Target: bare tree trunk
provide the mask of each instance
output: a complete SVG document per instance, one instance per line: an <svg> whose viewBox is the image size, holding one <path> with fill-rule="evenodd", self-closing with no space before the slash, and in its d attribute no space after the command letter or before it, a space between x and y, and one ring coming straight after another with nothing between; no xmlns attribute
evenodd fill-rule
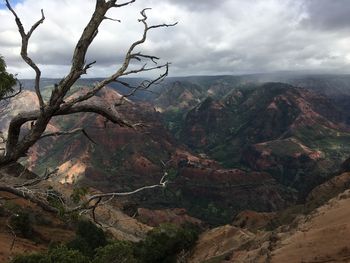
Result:
<svg viewBox="0 0 350 263"><path fill-rule="evenodd" d="M97 36L99 27L104 20L114 20L105 16L107 11L113 8L119 8L135 2L135 0L128 1L118 5L117 0L96 0L96 5L92 16L75 47L70 71L53 90L49 99L46 103L41 96L40 83L41 72L39 68L29 56L27 51L30 38L33 33L45 19L43 10L41 10L42 17L32 26L30 30L26 33L20 19L15 11L11 6L8 0L5 1L8 8L14 16L22 41L21 55L23 59L36 73L35 84L35 90L40 106L40 110L36 112L24 112L19 114L11 120L8 131L8 135L6 143L6 150L4 156L0 156L0 166L13 162L26 155L28 151L43 135L53 116L64 115L79 112L93 112L102 115L109 120L115 123L132 127L127 121L119 118L116 110L105 104L97 105L92 99L96 93L111 82L118 82L131 89L130 93L121 97L124 98L131 96L138 90L148 88L152 85L161 81L167 76L168 72L169 63L146 68L147 63L135 70L128 70L131 60L141 61L144 60L150 60L156 64L159 58L139 52L134 52L135 48L142 44L146 41L148 31L156 28L173 26L177 24L164 24L149 26L147 23L146 9L141 11L142 18L138 21L144 25L144 31L141 39L132 43L126 54L121 67L115 71L115 73L96 84L87 92L79 97L66 102L65 101L67 94L75 83L96 62L85 63L87 51L96 36ZM133 87L125 83L118 80L120 77L145 71L157 70L164 69L165 71L155 80L142 82L139 86ZM33 121L35 123L28 132L21 139L20 137L22 126L29 121ZM121 102L116 102L114 107L118 106Z"/></svg>
<svg viewBox="0 0 350 263"><path fill-rule="evenodd" d="M60 131L52 133L45 133L46 128L53 117L83 112L89 112L98 114L110 121L119 125L134 128L134 125L119 116L117 109L124 99L134 95L139 90L146 90L152 85L160 83L168 74L169 63L157 64L159 58L153 55L145 54L134 50L146 41L148 32L153 29L175 26L177 24L168 24L148 25L147 21L146 8L140 12L141 16L139 20L143 27L143 33L140 39L132 43L126 53L120 67L116 69L114 73L97 83L87 91L82 90L79 96L72 98L67 98L67 94L78 79L90 69L95 62L86 63L86 54L91 44L97 35L99 27L104 20L117 20L107 17L106 13L111 9L124 7L137 1L131 0L119 4L117 0L96 0L96 6L91 18L81 35L73 54L71 68L67 75L54 88L49 99L45 102L42 96L40 86L41 71L28 54L28 47L30 38L34 32L45 20L44 11L41 9L41 18L26 32L19 17L8 0L5 0L8 10L13 14L22 40L21 55L23 59L35 72L35 92L38 99L40 108L37 110L20 113L10 121L7 138L0 136L2 143L6 143L5 149L0 148L4 153L0 158L0 167L15 162L20 158L26 155L29 149L39 140L45 137L72 134L79 131L85 132L83 127L70 131ZM45 193L39 192L31 188L43 180L47 180L48 176L44 177L18 185L10 185L0 181L0 191L8 192L34 202L48 211L57 213L58 209L50 205L45 198ZM166 186L166 172L158 184L142 187L131 192L121 193L117 192L96 194L89 197L75 208L66 208L67 213L92 211L93 217L97 206L107 202L116 197L130 195L142 191ZM108 104L96 95L101 89L113 82L117 82L130 89L130 93L122 95L121 99L112 105ZM120 80L121 77L159 69L162 73L155 79L142 81L139 85L133 86ZM141 63L140 68L129 70L130 61ZM22 127L28 122L32 122L31 128L24 134ZM146 62L151 62L153 66L148 66Z"/></svg>

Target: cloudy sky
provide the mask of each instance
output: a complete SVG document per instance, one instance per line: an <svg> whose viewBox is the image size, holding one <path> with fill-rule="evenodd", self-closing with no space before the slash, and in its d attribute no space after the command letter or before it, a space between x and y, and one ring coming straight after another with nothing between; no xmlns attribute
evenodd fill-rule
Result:
<svg viewBox="0 0 350 263"><path fill-rule="evenodd" d="M102 77L116 69L127 47L141 36L142 26L137 20L141 8L152 7L149 13L150 23L179 22L176 27L153 31L141 49L145 53L160 56L163 60L172 62L171 76L195 75L234 74L282 71L325 71L350 73L350 0L138 0L135 4L110 11L109 17L121 19L122 23L105 21L101 27L98 35L88 53L88 61L97 59L97 63L89 72L89 77ZM12 4L27 28L40 17L40 8L44 9L46 17L44 24L40 26L31 39L29 53L42 69L44 77L61 77L67 73L75 44L93 11L95 0L11 0ZM21 60L19 55L20 39L13 17L5 7L4 1L0 0L0 54L5 57L10 72L19 74L20 78L33 77L32 71Z"/></svg>

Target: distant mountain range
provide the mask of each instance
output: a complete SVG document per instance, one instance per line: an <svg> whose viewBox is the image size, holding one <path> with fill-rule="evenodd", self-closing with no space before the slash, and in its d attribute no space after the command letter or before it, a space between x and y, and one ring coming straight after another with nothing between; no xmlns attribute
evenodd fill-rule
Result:
<svg viewBox="0 0 350 263"><path fill-rule="evenodd" d="M78 120L74 116L54 119L49 128L53 130L84 127L95 144L81 134L69 137L45 139L32 148L27 165L40 172L47 167L60 167L60 177L56 180L69 183L76 182L103 190L126 190L156 182L166 170L173 182L166 191L159 193L147 192L128 200L146 208L165 208L186 207L190 214L212 224L228 223L241 210L275 211L304 199L313 188L337 173L343 161L350 156L350 132L349 121L350 75L255 74L239 76L203 76L168 78L149 92L141 92L128 103L119 108L120 113L133 122L143 123L142 128L133 130L106 124L102 118L89 114L81 114ZM127 92L126 88L118 84L105 89L99 96L111 102L119 98L121 93ZM19 108L36 103L31 91L27 91L20 96L21 103L11 103L12 115ZM43 79L41 84L47 98L53 85L60 81L56 79ZM99 79L81 79L75 86L90 86ZM1 117L1 126L5 129L10 112ZM134 86L142 79L124 79ZM24 87L31 87L32 80L23 80Z"/></svg>

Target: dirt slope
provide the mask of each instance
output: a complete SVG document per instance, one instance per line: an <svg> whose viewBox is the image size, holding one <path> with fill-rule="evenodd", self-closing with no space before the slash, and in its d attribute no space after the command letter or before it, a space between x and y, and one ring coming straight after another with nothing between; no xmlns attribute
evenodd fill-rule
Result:
<svg viewBox="0 0 350 263"><path fill-rule="evenodd" d="M282 237L281 241L277 243L276 247L271 254L271 262L325 262L350 262L350 245L349 241L350 233L350 189L345 192L318 209L309 217L307 217L300 222L297 229L293 234Z"/></svg>
<svg viewBox="0 0 350 263"><path fill-rule="evenodd" d="M282 263L293 263L350 262L350 245L349 241L350 233L350 190L347 190L306 216L301 216L288 226L283 226L272 232L266 231L258 231L254 233L247 230L228 225L213 229L202 234L194 250L190 261L191 263L210 262L231 262L254 263L259 262Z"/></svg>

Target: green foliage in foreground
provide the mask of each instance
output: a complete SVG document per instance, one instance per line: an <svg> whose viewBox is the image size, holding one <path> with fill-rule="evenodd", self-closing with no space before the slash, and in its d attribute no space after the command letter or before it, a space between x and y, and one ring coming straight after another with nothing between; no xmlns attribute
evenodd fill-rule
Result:
<svg viewBox="0 0 350 263"><path fill-rule="evenodd" d="M60 246L60 247L55 248L48 251L48 253L39 254L39 253L34 254L17 256L14 260L10 261L13 263L88 263L90 262L88 258L81 253L79 251L70 249L64 246Z"/></svg>
<svg viewBox="0 0 350 263"><path fill-rule="evenodd" d="M134 246L131 242L123 241L115 241L102 248L97 249L96 255L92 263L102 263L109 262L114 263L121 262L136 263L138 262L134 255Z"/></svg>
<svg viewBox="0 0 350 263"><path fill-rule="evenodd" d="M3 57L0 56L0 99L9 94L15 91L14 90L13 88L16 84L16 80L14 76L6 71L6 64L3 58Z"/></svg>
<svg viewBox="0 0 350 263"><path fill-rule="evenodd" d="M125 262L132 263L169 263L176 262L177 255L182 251L191 249L198 237L198 231L192 227L181 228L170 224L165 224L149 232L145 240L137 243L133 243L128 241L114 241L107 243L104 233L92 223L84 221L78 223L77 237L66 245L61 245L57 247L51 248L45 253L37 253L26 255L20 255L11 261L11 263L102 263L106 262L113 263Z"/></svg>

